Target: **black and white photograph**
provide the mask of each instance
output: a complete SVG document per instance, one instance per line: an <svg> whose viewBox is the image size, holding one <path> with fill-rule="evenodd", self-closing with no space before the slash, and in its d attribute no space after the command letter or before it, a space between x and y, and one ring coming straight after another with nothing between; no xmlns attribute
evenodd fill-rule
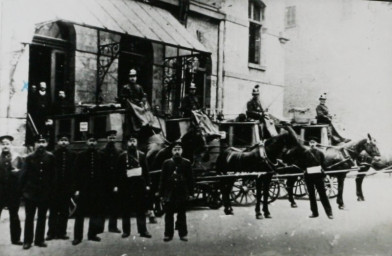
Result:
<svg viewBox="0 0 392 256"><path fill-rule="evenodd" d="M392 1L386 0L0 0L0 255L9 256L257 256L392 256L392 141L392 92Z"/></svg>

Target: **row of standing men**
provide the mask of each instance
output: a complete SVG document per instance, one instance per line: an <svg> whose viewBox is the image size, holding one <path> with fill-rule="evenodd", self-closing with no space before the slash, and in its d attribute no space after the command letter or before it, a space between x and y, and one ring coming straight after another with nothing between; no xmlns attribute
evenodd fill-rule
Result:
<svg viewBox="0 0 392 256"><path fill-rule="evenodd" d="M123 153L115 147L116 131L107 131L107 145L101 151L97 147L97 139L90 133L87 138L87 149L77 154L69 149L69 136L65 134L58 136L57 147L52 154L46 149L48 142L46 138L41 135L36 138L35 151L24 159L12 152L12 137L8 135L0 137L1 146L0 167L0 214L4 206L8 208L10 215L10 224L11 244L22 245L24 249L29 249L34 241L35 246L46 247L45 238L46 215L49 209L48 230L46 240L59 239L69 239L66 232L69 215L69 207L72 197L76 202L73 246L82 242L83 234L84 219L89 216L88 240L99 242L101 238L97 236L104 231L105 217L109 217L109 232L121 233L117 226L117 219L120 215L122 219L122 237L127 238L131 232L130 218L132 213L136 213L137 225L137 230L141 237L152 238L146 227L146 213L152 204L151 185L148 164L144 153L138 150L136 136L130 136L127 142L127 148ZM160 197L164 204L165 218L165 225L164 242L172 240L174 233L174 214L177 213L176 228L182 241L187 241L186 202L193 196L193 181L190 161L182 157L182 144L177 142L172 144L172 158L168 159L163 163L156 196ZM24 241L21 243L21 227L18 213L22 197L25 204L26 217L24 231ZM37 211L38 216L34 235L34 219Z"/></svg>

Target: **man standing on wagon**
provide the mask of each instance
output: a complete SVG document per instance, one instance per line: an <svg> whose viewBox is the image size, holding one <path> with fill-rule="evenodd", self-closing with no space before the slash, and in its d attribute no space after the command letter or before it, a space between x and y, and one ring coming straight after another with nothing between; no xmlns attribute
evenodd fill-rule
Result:
<svg viewBox="0 0 392 256"><path fill-rule="evenodd" d="M189 94L182 99L181 104L180 110L182 111L183 115L183 117L191 117L193 112L191 111L200 109L200 104L196 94L196 86L192 81L189 90Z"/></svg>
<svg viewBox="0 0 392 256"><path fill-rule="evenodd" d="M165 222L164 241L167 242L173 239L174 231L174 213L177 212L177 219L176 224L181 241L188 241L187 235L188 233L186 219L186 205L187 201L192 199L193 191L193 178L191 165L190 161L182 157L182 153L183 151L181 142L175 142L172 146L172 158L168 159L163 163L159 189L159 194L162 198L164 204L165 218Z"/></svg>

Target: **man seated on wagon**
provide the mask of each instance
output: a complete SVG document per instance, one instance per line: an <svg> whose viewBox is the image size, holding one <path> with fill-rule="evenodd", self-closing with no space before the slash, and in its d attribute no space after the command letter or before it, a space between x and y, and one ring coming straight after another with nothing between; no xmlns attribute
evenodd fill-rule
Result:
<svg viewBox="0 0 392 256"><path fill-rule="evenodd" d="M325 103L327 98L325 93L319 97L320 104L316 107L316 111L317 115L316 117L318 125L319 124L327 124L329 125L328 130L328 136L331 137L332 141L333 144L337 144L342 142L346 142L350 141L350 140L343 138L337 131L334 126L332 122L332 115L329 114L329 112L328 108Z"/></svg>
<svg viewBox="0 0 392 256"><path fill-rule="evenodd" d="M278 135L275 126L268 113L268 109L264 110L261 103L259 96L260 96L259 85L255 85L255 86L252 91L252 99L247 102L247 109L246 113L248 117L248 118L261 121L260 122L261 137L264 138L269 135L269 137L272 137Z"/></svg>
<svg viewBox="0 0 392 256"><path fill-rule="evenodd" d="M192 116L192 112L193 110L197 110L201 108L199 100L196 94L196 86L192 81L189 90L189 94L182 99L181 104L180 110L182 111L183 117L190 117Z"/></svg>

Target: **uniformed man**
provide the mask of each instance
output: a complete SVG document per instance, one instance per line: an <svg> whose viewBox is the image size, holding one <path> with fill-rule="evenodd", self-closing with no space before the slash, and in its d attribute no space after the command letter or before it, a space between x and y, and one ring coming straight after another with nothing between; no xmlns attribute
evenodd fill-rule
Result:
<svg viewBox="0 0 392 256"><path fill-rule="evenodd" d="M118 185L114 190L118 189L122 202L121 201L122 209L122 218L123 232L122 237L125 238L129 236L131 231L130 217L132 211L136 212L137 230L141 237L151 238L151 234L147 230L146 223L146 219L147 201L146 203L147 194L150 189L149 185L150 185L149 173L146 161L145 154L138 150L137 149L137 140L134 134L132 134L127 142L127 150L120 155L118 165L119 174L118 175Z"/></svg>
<svg viewBox="0 0 392 256"><path fill-rule="evenodd" d="M83 228L84 218L88 216L90 217L88 233L88 240L99 242L101 239L96 235L100 233L103 215L103 204L102 200L104 191L104 183L106 178L104 174L102 157L102 153L97 148L97 139L93 134L89 134L86 143L88 148L77 156L75 163L76 167L75 182L75 196L77 199L77 209L75 213L74 239L72 243L74 245L81 243L83 236Z"/></svg>
<svg viewBox="0 0 392 256"><path fill-rule="evenodd" d="M31 112L33 120L34 121L39 133L46 135L47 133L46 125L48 124L48 116L50 113L50 96L47 92L47 86L45 82L40 82L38 93L35 96L31 106L32 106L32 110Z"/></svg>
<svg viewBox="0 0 392 256"><path fill-rule="evenodd" d="M55 182L54 193L50 205L50 212L48 224L49 229L48 230L46 240L59 239L69 239L66 233L69 212L68 209L73 191L74 173L74 166L76 154L69 149L70 137L67 133L58 135L57 148L54 152L55 160Z"/></svg>
<svg viewBox="0 0 392 256"><path fill-rule="evenodd" d="M326 99L327 101L326 92L319 97L320 104L316 107L316 111L317 117L316 115L317 123L320 124L327 124L329 125L328 129L328 133L331 138L333 143L337 144L341 142L349 142L350 140L343 138L337 131L334 126L332 122L332 117L329 113L328 107L326 105Z"/></svg>
<svg viewBox="0 0 392 256"><path fill-rule="evenodd" d="M134 68L129 71L129 83L123 85L121 93L121 97L122 101L129 100L133 103L141 107L143 107L143 103L145 102L145 94L142 86L137 83L137 72Z"/></svg>
<svg viewBox="0 0 392 256"><path fill-rule="evenodd" d="M103 167L105 174L106 179L105 188L105 196L106 202L105 206L107 210L105 211L109 216L109 222L108 226L109 232L117 233L121 233L117 226L117 217L119 213L119 200L117 191L114 191L117 168L118 158L121 152L116 148L115 143L117 131L113 130L106 131L107 142L106 146L102 149L103 163Z"/></svg>
<svg viewBox="0 0 392 256"><path fill-rule="evenodd" d="M332 209L326 192L324 180L325 175L323 171L326 168L325 163L325 157L323 152L316 147L317 143L316 138L310 138L309 143L310 148L307 149L305 153L306 155L307 166L298 166L305 171L305 175L304 175L310 202L310 206L312 214L308 217L315 218L319 216L318 210L315 191L316 189L318 193L320 198L320 200L329 219L333 219Z"/></svg>
<svg viewBox="0 0 392 256"><path fill-rule="evenodd" d="M42 135L37 137L35 146L36 150L26 158L21 179L21 187L23 196L25 200L25 207L26 215L24 235L24 242L23 249L29 249L33 241L34 231L34 218L37 209L38 211L38 218L36 226L34 244L40 247L48 247L44 240L46 216L53 191L55 178L55 159L54 155L46 150L48 143L46 138Z"/></svg>
<svg viewBox="0 0 392 256"><path fill-rule="evenodd" d="M267 110L268 109L264 110L261 104L259 96L260 96L259 85L255 85L255 86L252 91L252 98L251 100L247 102L247 109L246 113L248 118L260 121L260 129L261 137L266 139L266 135L270 137L272 137L278 135L273 120L271 120L269 114L268 116Z"/></svg>
<svg viewBox="0 0 392 256"><path fill-rule="evenodd" d="M186 218L186 201L192 199L193 191L193 179L191 165L190 161L182 157L182 146L181 142L175 142L172 146L172 158L165 161L162 166L162 171L159 188L159 194L162 198L164 204L165 218L165 224L164 241L167 242L173 239L174 231L174 213L177 212L177 216L176 227L178 230L181 241L188 241L187 234L188 234Z"/></svg>
<svg viewBox="0 0 392 256"><path fill-rule="evenodd" d="M24 244L20 241L21 227L18 212L20 204L20 200L19 181L20 170L22 166L22 162L21 158L11 151L13 136L5 135L0 137L1 148L0 163L0 217L3 208L6 207L8 208L10 219L10 227L11 243L15 245L20 245Z"/></svg>
<svg viewBox="0 0 392 256"><path fill-rule="evenodd" d="M183 98L182 103L181 101L181 106L180 110L182 111L183 115L183 117L191 117L192 115L192 111L200 109L200 104L198 99L196 95L196 86L192 81L189 90L189 94Z"/></svg>
<svg viewBox="0 0 392 256"><path fill-rule="evenodd" d="M259 85L255 85L255 86L252 91L252 98L251 100L247 102L247 110L246 112L248 117L252 119L258 120L262 120L262 119L264 116L264 112L259 96L260 94L259 89Z"/></svg>

